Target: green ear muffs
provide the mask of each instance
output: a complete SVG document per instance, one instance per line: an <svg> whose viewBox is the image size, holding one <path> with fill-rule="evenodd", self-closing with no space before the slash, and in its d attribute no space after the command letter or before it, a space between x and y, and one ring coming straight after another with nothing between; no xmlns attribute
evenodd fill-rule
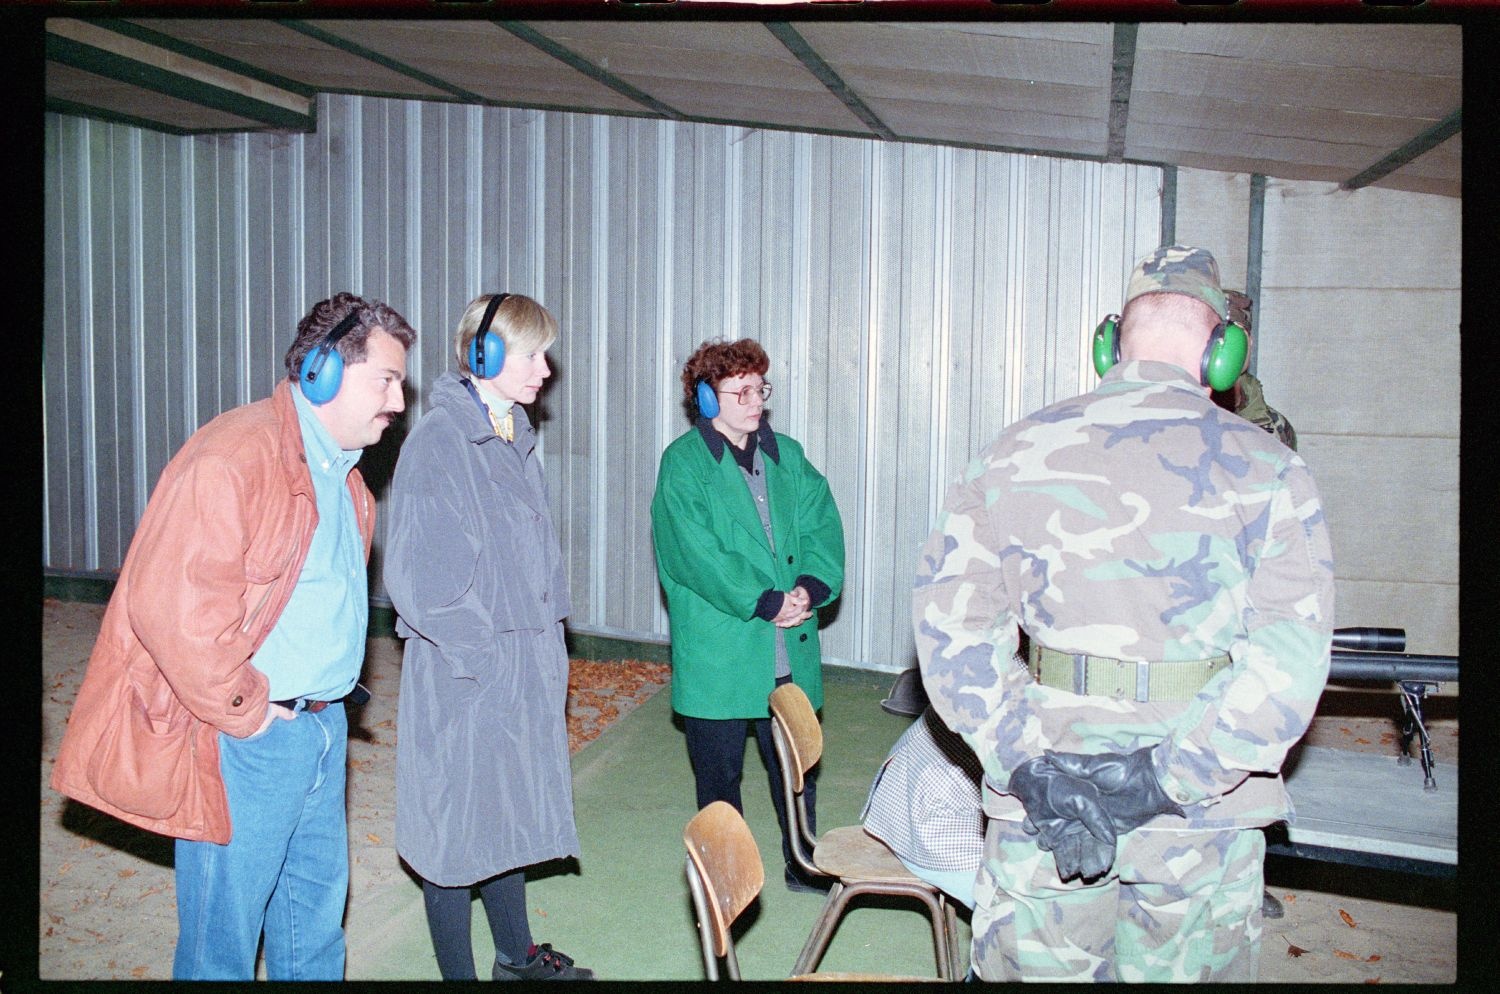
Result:
<svg viewBox="0 0 1500 994"><path fill-rule="evenodd" d="M1233 322L1221 322L1215 328L1204 351L1200 371L1200 383L1216 391L1224 391L1232 387L1239 377L1244 367L1249 347L1248 335L1242 327Z"/></svg>
<svg viewBox="0 0 1500 994"><path fill-rule="evenodd" d="M1216 391L1228 390L1236 382L1244 366L1249 347L1248 333L1235 322L1221 322L1213 331L1203 354L1200 372L1200 383ZM1097 374L1102 377L1120 360L1119 327L1120 315L1112 314L1105 317L1097 327L1092 340L1092 360Z"/></svg>
<svg viewBox="0 0 1500 994"><path fill-rule="evenodd" d="M1092 346L1092 354L1093 364L1097 374L1102 377L1120 359L1118 335L1120 316L1116 314L1109 314L1101 321L1093 335Z"/></svg>

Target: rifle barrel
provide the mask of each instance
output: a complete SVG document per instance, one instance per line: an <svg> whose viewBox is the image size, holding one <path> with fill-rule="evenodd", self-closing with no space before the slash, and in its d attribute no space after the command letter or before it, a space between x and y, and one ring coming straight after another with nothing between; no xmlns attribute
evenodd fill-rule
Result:
<svg viewBox="0 0 1500 994"><path fill-rule="evenodd" d="M1385 652L1347 651L1334 649L1331 654L1329 681L1334 682L1347 680L1399 682L1404 680L1455 683L1459 681L1459 662L1456 656L1425 655Z"/></svg>

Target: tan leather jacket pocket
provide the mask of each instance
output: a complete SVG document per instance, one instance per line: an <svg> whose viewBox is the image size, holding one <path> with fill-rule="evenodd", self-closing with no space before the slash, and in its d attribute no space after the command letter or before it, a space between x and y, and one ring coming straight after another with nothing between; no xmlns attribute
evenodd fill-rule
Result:
<svg viewBox="0 0 1500 994"><path fill-rule="evenodd" d="M192 736L192 715L174 702L164 715L153 718L135 686L131 684L121 700L116 718L105 725L105 731L87 765L86 778L102 798L126 811L151 819L167 819L176 813L184 801L191 772Z"/></svg>

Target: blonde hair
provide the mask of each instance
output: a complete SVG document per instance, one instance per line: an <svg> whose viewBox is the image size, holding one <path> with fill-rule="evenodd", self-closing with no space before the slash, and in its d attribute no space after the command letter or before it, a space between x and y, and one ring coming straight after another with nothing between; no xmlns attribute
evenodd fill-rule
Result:
<svg viewBox="0 0 1500 994"><path fill-rule="evenodd" d="M558 337L558 324L554 316L534 299L522 294L506 294L496 310L489 330L501 336L507 354L524 354L547 349ZM494 294L483 294L469 303L459 321L454 340L455 355L461 375L473 375L468 356L470 344L477 336L484 313Z"/></svg>

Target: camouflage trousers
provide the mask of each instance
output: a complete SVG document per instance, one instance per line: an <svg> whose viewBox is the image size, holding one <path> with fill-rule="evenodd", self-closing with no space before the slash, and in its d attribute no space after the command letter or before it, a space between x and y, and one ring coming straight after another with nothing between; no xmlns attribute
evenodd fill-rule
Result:
<svg viewBox="0 0 1500 994"><path fill-rule="evenodd" d="M1114 865L1106 876L1089 884L1059 881L1053 854L1041 850L1017 822L990 818L986 832L985 858L976 880L972 956L975 974L986 981L1255 982L1258 974L1265 839L1260 828L1181 832L1155 830L1130 832L1118 843Z"/></svg>

